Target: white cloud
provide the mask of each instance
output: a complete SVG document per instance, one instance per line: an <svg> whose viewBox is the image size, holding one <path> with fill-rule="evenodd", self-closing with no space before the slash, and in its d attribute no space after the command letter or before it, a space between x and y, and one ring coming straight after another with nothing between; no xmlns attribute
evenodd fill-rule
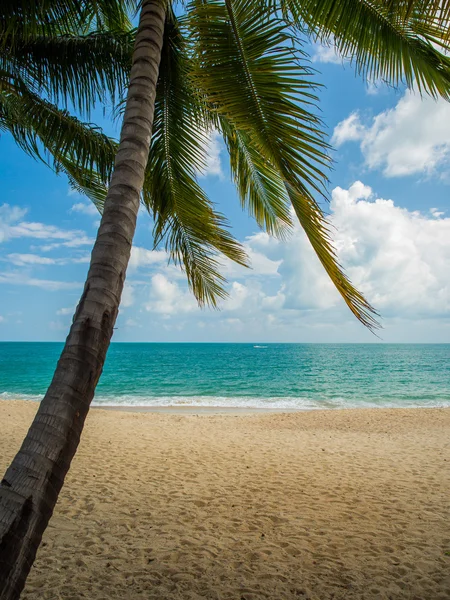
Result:
<svg viewBox="0 0 450 600"><path fill-rule="evenodd" d="M0 205L0 243L5 241L12 237L11 232L11 227L13 227L16 222L23 218L27 212L26 209L21 208L17 206L11 206L7 204Z"/></svg>
<svg viewBox="0 0 450 600"><path fill-rule="evenodd" d="M168 255L165 251L155 250L149 250L143 247L133 246L131 252L129 267L131 269L137 269L142 267L151 266L168 262Z"/></svg>
<svg viewBox="0 0 450 600"><path fill-rule="evenodd" d="M131 307L134 303L134 289L132 285L128 282L126 280L122 294L121 301L121 306L122 308L126 308Z"/></svg>
<svg viewBox="0 0 450 600"><path fill-rule="evenodd" d="M335 45L331 42L329 45L318 43L314 44L313 48L312 59L313 62L322 63L326 63L337 64L342 65L345 58L340 54Z"/></svg>
<svg viewBox="0 0 450 600"><path fill-rule="evenodd" d="M253 247L251 243L253 236L251 236L243 244L249 262L250 270L236 263L225 257L221 259L222 265L221 272L229 279L235 279L252 276L278 276L278 268L280 264L280 260L273 260L267 257L264 253Z"/></svg>
<svg viewBox="0 0 450 600"><path fill-rule="evenodd" d="M250 297L256 295L252 293L252 292L249 286L236 281L232 282L228 300L224 304L225 310L231 311L235 311L244 307Z"/></svg>
<svg viewBox="0 0 450 600"><path fill-rule="evenodd" d="M379 114L368 123L364 123L358 114L354 113L337 125L334 131L332 142L339 146L348 141L359 141L366 165L372 169L381 169L386 176L391 177L415 174L430 174L441 168L448 169L450 162L450 104L442 99L436 101L429 97L421 98L419 94L412 91L406 91L395 107Z"/></svg>
<svg viewBox="0 0 450 600"><path fill-rule="evenodd" d="M25 254L13 253L7 255L7 260L13 264L17 266L36 265L53 265L58 263L58 259L40 256L35 254Z"/></svg>
<svg viewBox="0 0 450 600"><path fill-rule="evenodd" d="M59 228L52 225L48 225L36 222L21 222L10 228L10 237L20 238L21 237L28 237L38 239L55 239L71 241L78 241L79 236L84 234L82 231L72 231L62 230Z"/></svg>
<svg viewBox="0 0 450 600"><path fill-rule="evenodd" d="M68 329L67 323L60 321L50 321L49 324L49 329L53 331L60 332L67 332L67 327Z"/></svg>
<svg viewBox="0 0 450 600"><path fill-rule="evenodd" d="M220 134L216 131L212 131L205 134L206 143L205 154L205 169L198 175L202 177L215 176L220 178L224 178L221 161L222 144L223 144Z"/></svg>
<svg viewBox="0 0 450 600"><path fill-rule="evenodd" d="M82 232L74 232L79 234L73 237L72 236L73 231L67 231L67 241L63 242L49 244L41 246L41 251L48 252L61 247L75 248L83 246L93 246L95 239L87 236Z"/></svg>
<svg viewBox="0 0 450 600"><path fill-rule="evenodd" d="M450 218L443 218L442 212L432 208L428 215L398 207L392 200L377 198L369 187L357 181L347 190L338 187L333 190L330 208L335 242L340 260L354 284L364 292L369 300L386 318L399 317L408 319L437 318L450 313L450 285L447 278L450 267ZM295 323L296 316L309 315L309 319L347 321L353 319L333 285L324 271L302 230L297 226L293 235L285 242L280 242L260 232L246 241L250 248L263 254L269 260L277 263L277 278L263 277L231 282L229 299L223 303L224 313L232 311L237 318L257 319L267 327L271 318L275 327Z"/></svg>
<svg viewBox="0 0 450 600"><path fill-rule="evenodd" d="M73 257L71 260L72 263L77 264L86 264L90 263L91 257L90 253L86 255L84 255L77 257Z"/></svg>
<svg viewBox="0 0 450 600"><path fill-rule="evenodd" d="M221 311L199 310L182 274L171 265L157 264L149 283L146 278L132 280L133 308L128 308L122 324L123 339L242 341L260 340L273 341L372 341L372 337L354 318L324 271L301 228L297 225L289 238L282 242L260 231L243 241L251 257L257 256L254 271L231 267L225 262L229 297L221 303ZM393 200L376 197L371 188L357 181L348 190L338 187L333 190L330 206L330 220L339 258L350 278L382 315L385 328L380 335L387 341L445 341L445 331L450 331L450 285L447 280L450 269L450 220L435 200L426 214L401 208Z"/></svg>
<svg viewBox="0 0 450 600"><path fill-rule="evenodd" d="M39 265L43 266L60 265L67 265L68 263L77 264L84 264L90 262L90 255L86 255L77 257L63 258L52 258L36 254L26 253L11 253L6 256L6 258L1 260L8 262L16 266L32 266Z"/></svg>
<svg viewBox="0 0 450 600"><path fill-rule="evenodd" d="M80 289L83 285L79 282L67 282L34 278L22 273L16 272L4 272L0 274L0 284L22 285L42 288L48 291L57 291L66 289Z"/></svg>
<svg viewBox="0 0 450 600"><path fill-rule="evenodd" d="M203 339L284 339L293 341L302 339L302 332L310 331L312 339L330 339L334 332L358 331L360 336L366 335L350 313L321 266L302 230L297 226L289 239L283 243L260 231L243 241L255 269L247 270L224 262L225 273L229 279L229 299L224 301L221 313L206 310L201 312L201 327L198 322L200 312L180 270L166 265L167 257L165 251L152 251L139 247L133 248L130 266L135 269L148 268L152 276L126 280L121 306L127 308L123 321L126 327L145 335L146 323L151 323L153 328L179 339L184 331L202 332ZM393 200L378 198L369 187L357 181L348 190L338 187L333 190L330 208L330 217L339 258L351 279L383 315L387 333L392 323L402 318L410 324L418 323L420 319L435 323L446 322L450 313L450 285L447 280L450 269L450 218L435 199L425 214L399 207ZM18 270L0 274L0 283L39 287L50 291L82 288L82 283L32 277ZM25 266L55 264L40 260L47 258L29 254L11 254L16 263ZM10 227L23 220L23 211L13 213L9 207L3 214ZM73 313L73 308L59 308L57 316L66 317ZM139 310L147 312L146 317L139 315ZM60 327L58 320L51 326ZM189 339L197 339L191 332ZM315 333L324 337L314 338Z"/></svg>
<svg viewBox="0 0 450 600"><path fill-rule="evenodd" d="M383 81L379 80L376 81L368 80L366 82L366 93L369 95L374 96L380 94L382 91L387 89L386 86Z"/></svg>
<svg viewBox="0 0 450 600"><path fill-rule="evenodd" d="M180 287L177 282L170 281L164 274L158 273L151 278L150 293L149 300L145 305L145 309L150 312L154 312L166 316L183 313L191 312L197 309L197 304L191 293L187 290Z"/></svg>
<svg viewBox="0 0 450 600"><path fill-rule="evenodd" d="M359 116L357 112L355 112L341 122L335 127L331 141L331 143L337 147L340 147L343 143L351 141L362 141L366 133L366 129L362 124Z"/></svg>
<svg viewBox="0 0 450 600"><path fill-rule="evenodd" d="M430 208L430 212L433 217L435 218L439 218L445 215L445 211L439 211L439 209L435 208Z"/></svg>
<svg viewBox="0 0 450 600"><path fill-rule="evenodd" d="M99 212L95 206L91 201L90 203L84 202L81 202L73 204L69 212L75 212L98 218L99 216Z"/></svg>
<svg viewBox="0 0 450 600"><path fill-rule="evenodd" d="M251 268L253 273L257 275L263 275L272 276L278 275L278 269L282 261L272 260L266 256L262 253L253 249L249 244L244 244L244 247L246 247L247 252L250 262Z"/></svg>
<svg viewBox="0 0 450 600"><path fill-rule="evenodd" d="M126 327L137 327L141 328L142 326L139 322L134 319L127 319L125 323Z"/></svg>
<svg viewBox="0 0 450 600"><path fill-rule="evenodd" d="M385 316L436 317L447 314L450 309L450 285L447 280L450 267L450 218L431 217L396 206L393 201L374 197L370 189L357 181L348 191L337 187L333 192L331 207L333 211L333 222L338 230L337 241L342 262L346 265L351 278L369 297L371 301Z"/></svg>
<svg viewBox="0 0 450 600"><path fill-rule="evenodd" d="M75 313L75 307L65 307L67 308L62 308L58 310L57 310L56 314L59 316L63 316L72 315Z"/></svg>
<svg viewBox="0 0 450 600"><path fill-rule="evenodd" d="M20 220L25 216L27 210L16 206L11 206L7 204L3 204L0 208L0 243L15 238L30 238L42 240L58 240L58 241L41 247L45 252L61 246L70 247L78 247L84 245L92 245L94 240L87 237L83 231L77 230L64 230L52 225L48 225L37 222L28 222Z"/></svg>

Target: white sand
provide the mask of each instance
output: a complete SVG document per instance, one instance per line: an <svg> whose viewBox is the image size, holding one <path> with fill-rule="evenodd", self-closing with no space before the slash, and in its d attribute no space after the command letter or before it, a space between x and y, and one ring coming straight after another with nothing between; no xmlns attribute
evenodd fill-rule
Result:
<svg viewBox="0 0 450 600"><path fill-rule="evenodd" d="M261 599L358 600L446 600L450 599L450 410L440 409L394 410L363 410L211 415L91 411L82 441L24 593L26 600L194 599L249 600ZM37 407L33 403L1 401L0 406L0 467L3 471L18 448Z"/></svg>

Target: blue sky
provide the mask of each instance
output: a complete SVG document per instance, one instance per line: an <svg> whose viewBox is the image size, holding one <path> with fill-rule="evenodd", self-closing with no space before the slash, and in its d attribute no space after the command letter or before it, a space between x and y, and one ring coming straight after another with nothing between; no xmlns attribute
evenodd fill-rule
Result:
<svg viewBox="0 0 450 600"><path fill-rule="evenodd" d="M382 314L381 340L388 342L450 342L450 201L450 104L424 99L410 92L366 84L330 49L315 48L315 66L321 73L320 105L330 138L334 142L336 163L331 177L329 211L340 259L352 279ZM212 136L208 172L200 179L203 186L231 221L235 237L244 242L254 269L246 270L224 262L230 296L219 311L200 310L187 289L183 273L168 265L163 250L152 252L151 223L146 213L141 212L114 341L212 341L363 342L378 341L351 315L327 278L298 227L285 244L269 238L242 212L229 175L226 152L217 136ZM67 180L26 156L6 134L0 137L0 177L2 184L0 212L0 340L64 340L82 288L99 217L85 198L70 191ZM98 113L91 118L111 135L115 127Z"/></svg>

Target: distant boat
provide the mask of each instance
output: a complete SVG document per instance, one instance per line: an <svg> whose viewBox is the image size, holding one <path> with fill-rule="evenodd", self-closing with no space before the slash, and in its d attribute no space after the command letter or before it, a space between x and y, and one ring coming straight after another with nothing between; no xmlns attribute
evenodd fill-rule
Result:
<svg viewBox="0 0 450 600"><path fill-rule="evenodd" d="M254 348L263 349L267 348L267 346L261 345L255 345L253 346Z"/></svg>

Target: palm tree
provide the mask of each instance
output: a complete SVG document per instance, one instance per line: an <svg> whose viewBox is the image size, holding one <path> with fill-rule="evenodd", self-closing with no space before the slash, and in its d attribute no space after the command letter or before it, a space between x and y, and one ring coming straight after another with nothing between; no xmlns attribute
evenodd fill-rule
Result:
<svg viewBox="0 0 450 600"><path fill-rule="evenodd" d="M450 11L446 3L423 0L261 0L251 3L244 0L193 0L179 19L164 0L143 0L135 46L119 147L85 287L53 379L22 446L0 484L0 600L18 598L76 450L87 412L100 376L118 312L141 197L155 218L155 243L165 243L174 261L182 264L194 294L201 303L215 304L224 293L217 257L220 252L245 265L247 259L238 243L230 236L225 223L196 181L195 174L204 162L205 133L216 127L222 134L229 151L231 170L243 205L267 231L283 237L292 225L291 206L323 265L353 313L368 327L376 327L373 308L342 273L331 243L327 223L316 198L326 194L326 172L330 157L316 109L314 76L299 41L305 34L325 42L333 40L341 52L352 58L358 71L365 77L384 79L393 85L417 85L421 91L448 98L450 89L449 62L443 51L448 48L448 22Z"/></svg>

